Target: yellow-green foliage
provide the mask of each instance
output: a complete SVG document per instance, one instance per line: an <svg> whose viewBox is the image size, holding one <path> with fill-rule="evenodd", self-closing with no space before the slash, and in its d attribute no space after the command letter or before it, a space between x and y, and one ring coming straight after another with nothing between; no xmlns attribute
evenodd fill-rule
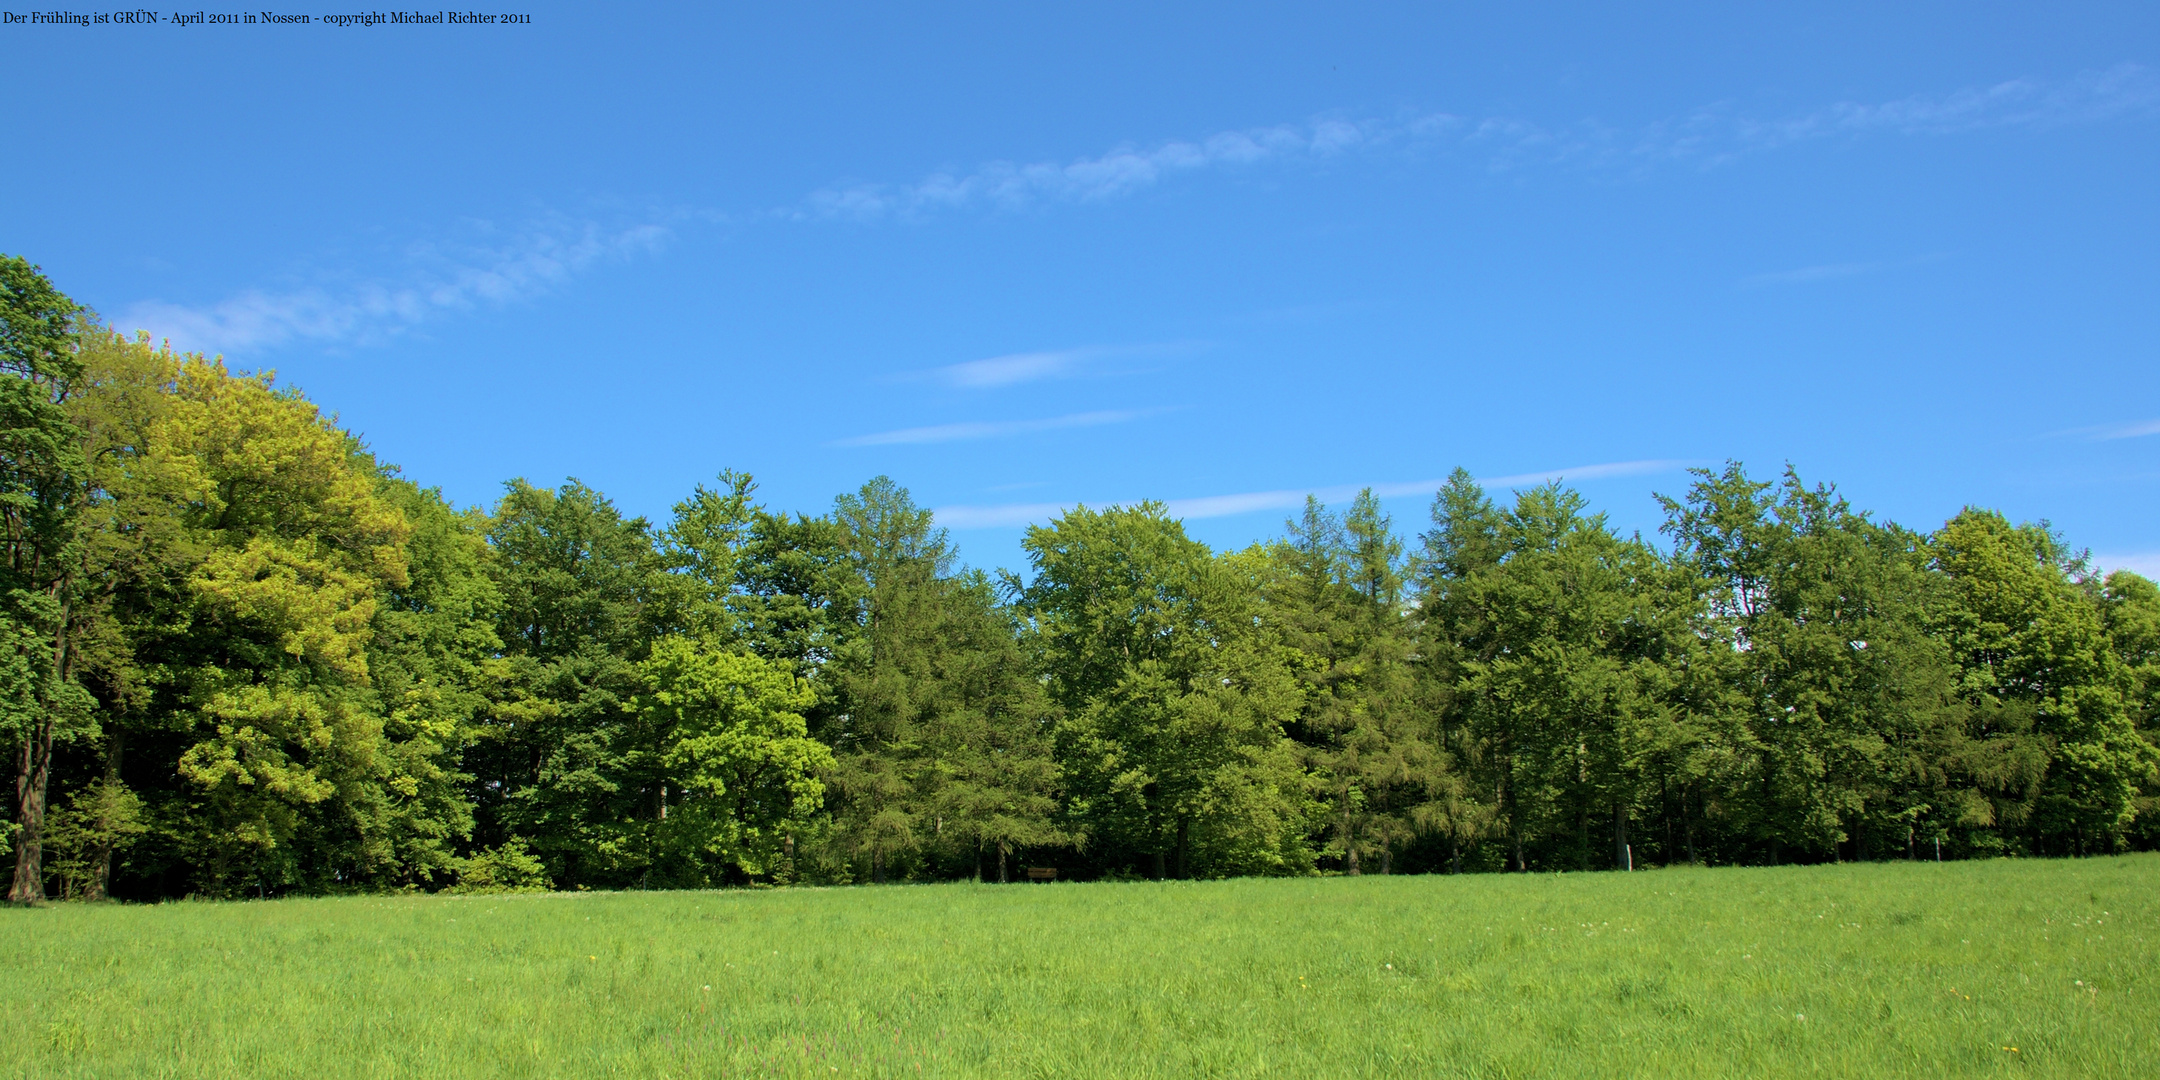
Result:
<svg viewBox="0 0 2160 1080"><path fill-rule="evenodd" d="M349 678L366 678L365 651L379 587L406 583L405 547L412 525L379 491L374 464L358 454L352 439L298 394L274 390L266 376L234 377L220 363L191 360L180 365L174 402L147 455L146 468L168 472L184 501L184 515L203 536L206 553L191 581L211 611L265 628L284 652Z"/></svg>
<svg viewBox="0 0 2160 1080"><path fill-rule="evenodd" d="M2062 862L1908 863L1543 876L1387 877L1031 886L956 885L828 890L344 898L142 907L72 905L0 913L0 950L14 965L0 992L1 1075L30 1077L1137 1076L2149 1076L2160 1057L2160 856Z"/></svg>

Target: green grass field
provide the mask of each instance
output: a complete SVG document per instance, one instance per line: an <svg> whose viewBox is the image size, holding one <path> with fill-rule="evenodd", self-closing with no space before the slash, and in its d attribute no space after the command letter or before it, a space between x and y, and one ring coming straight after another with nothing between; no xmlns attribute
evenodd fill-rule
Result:
<svg viewBox="0 0 2160 1080"><path fill-rule="evenodd" d="M2160 855L2087 860L1658 871L1550 876L1382 877L1180 883L928 886L815 890L475 897L387 897L0 910L0 1075L34 1077L584 1077L1077 1075L1734 1076L2043 1075L2160 1076Z"/></svg>

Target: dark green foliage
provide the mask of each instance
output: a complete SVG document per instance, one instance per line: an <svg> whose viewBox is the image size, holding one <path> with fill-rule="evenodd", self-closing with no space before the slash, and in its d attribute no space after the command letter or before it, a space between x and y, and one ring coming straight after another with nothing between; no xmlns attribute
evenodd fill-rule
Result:
<svg viewBox="0 0 2160 1080"><path fill-rule="evenodd" d="M1081 507L1029 532L1025 543L1037 576L1020 597L1033 649L1051 699L1063 710L1055 738L1068 789L1066 820L1087 842L1095 866L1157 877L1303 871L1313 862L1307 838L1314 815L1295 748L1283 728L1297 714L1301 696L1293 671L1296 659L1263 614L1260 596L1273 568L1258 552L1217 559L1155 504L1096 511Z"/></svg>
<svg viewBox="0 0 2160 1080"><path fill-rule="evenodd" d="M1290 540L1270 550L1278 572L1266 591L1267 615L1300 658L1294 669L1304 690L1303 705L1289 730L1300 745L1314 788L1330 807L1325 853L1352 875L1370 864L1384 874L1393 868L1394 856L1420 834L1445 826L1461 780L1440 750L1436 718L1419 698L1413 662L1416 624L1405 607L1402 546L1369 490L1339 519L1311 498L1301 519L1289 523Z"/></svg>
<svg viewBox="0 0 2160 1080"><path fill-rule="evenodd" d="M21 259L0 256L0 722L18 766L9 828L16 900L418 889L624 888L1017 877L1030 865L1072 876L1183 877L2086 854L2160 845L2160 588L2128 571L2101 579L2050 530L1971 508L1927 535L1868 518L1828 487L1707 469L1665 506L1667 550L1621 535L1558 482L1494 498L1458 469L1411 552L1369 491L1338 513L1312 500L1279 542L1218 554L1155 504L1070 511L1027 533L1028 579L966 569L929 511L881 476L814 517L762 507L748 475L724 471L655 528L574 479L551 491L514 480L494 507L458 510L383 464L294 390L108 333Z"/></svg>
<svg viewBox="0 0 2160 1080"><path fill-rule="evenodd" d="M948 538L901 488L882 476L835 502L832 537L836 542L826 581L829 653L820 670L829 703L824 735L838 757L832 780L835 841L879 882L897 870L927 876L993 872L1005 877L1017 852L1069 846L1069 836L1054 823L1059 772L1049 753L1051 709L1021 655L1011 615L1000 609L988 580L979 573L955 575Z"/></svg>
<svg viewBox="0 0 2160 1080"><path fill-rule="evenodd" d="M36 267L17 257L0 254L0 555L0 720L0 737L23 748L16 771L11 836L16 856L9 901L32 902L43 899L42 836L54 745L81 731L88 700L75 681L77 648L85 620L80 604L81 516L91 488L80 430L71 422L64 404L83 370L74 345L81 307L55 289Z"/></svg>
<svg viewBox="0 0 2160 1080"><path fill-rule="evenodd" d="M2042 764L2005 824L2015 826L2013 835L2036 853L2081 853L2111 850L2134 819L2139 789L2149 782L2160 754L2137 730L2134 711L2140 678L2115 649L2107 624L2112 613L2126 643L2137 647L2128 603L2101 605L2086 581L2082 559L2068 556L2059 540L2043 526L2016 527L1994 512L1966 509L1934 537L1934 557L1956 600L1941 627L1957 666L1958 694L1976 708L2018 717L2015 737L2031 746L2027 756Z"/></svg>
<svg viewBox="0 0 2160 1080"><path fill-rule="evenodd" d="M501 601L497 633L503 645L499 677L471 761L486 844L525 837L557 881L617 886L650 882L654 854L645 825L658 821L666 783L656 742L640 722L635 699L646 687L638 666L650 651L648 606L659 591L661 568L646 521L623 518L605 497L574 480L552 492L512 481L489 522L490 567Z"/></svg>
<svg viewBox="0 0 2160 1080"><path fill-rule="evenodd" d="M1678 559L1704 588L1712 633L1728 650L1737 731L1726 781L1734 791L1707 827L1721 857L1781 861L1912 853L1919 839L1934 840L1981 811L1978 784L2013 784L2019 769L2017 755L2006 746L1978 746L1965 732L1967 713L1952 700L1948 652L1928 627L1948 599L1940 580L1928 574L1925 538L1868 520L1826 488L1807 488L1790 470L1779 485L1753 482L1732 465L1721 474L1701 473L1685 504L1666 501Z"/></svg>

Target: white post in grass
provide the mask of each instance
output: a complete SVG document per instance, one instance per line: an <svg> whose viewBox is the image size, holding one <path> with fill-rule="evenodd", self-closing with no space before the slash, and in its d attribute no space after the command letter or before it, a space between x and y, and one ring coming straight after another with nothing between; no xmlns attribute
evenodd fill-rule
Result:
<svg viewBox="0 0 2160 1080"><path fill-rule="evenodd" d="M1624 849L1626 858L1626 867L1627 871L1632 872L1632 846L1631 845L1624 845Z"/></svg>

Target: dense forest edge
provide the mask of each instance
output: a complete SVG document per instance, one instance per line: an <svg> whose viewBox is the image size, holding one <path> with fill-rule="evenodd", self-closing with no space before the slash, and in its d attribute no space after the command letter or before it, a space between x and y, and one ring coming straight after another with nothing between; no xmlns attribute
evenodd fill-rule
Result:
<svg viewBox="0 0 2160 1080"><path fill-rule="evenodd" d="M0 729L17 756L6 827L15 858L9 900L226 897L402 890L620 889L1014 878L1033 866L1080 878L1459 872L2099 854L2160 847L2160 588L2130 571L2103 574L2052 529L1970 507L1931 532L1878 521L1791 469L1765 480L1730 462L1663 499L1662 541L1620 535L1560 481L1496 497L1459 469L1434 497L1426 528L1406 538L1368 491L1338 511L1311 500L1279 540L1221 553L1191 539L1160 503L1074 509L1026 532L1027 576L965 568L930 512L884 476L812 516L765 507L749 475L724 471L654 524L574 480L552 490L512 479L492 507L457 507L382 461L296 390L108 328L21 258L0 255L0 510L7 556L0 588Z"/></svg>

